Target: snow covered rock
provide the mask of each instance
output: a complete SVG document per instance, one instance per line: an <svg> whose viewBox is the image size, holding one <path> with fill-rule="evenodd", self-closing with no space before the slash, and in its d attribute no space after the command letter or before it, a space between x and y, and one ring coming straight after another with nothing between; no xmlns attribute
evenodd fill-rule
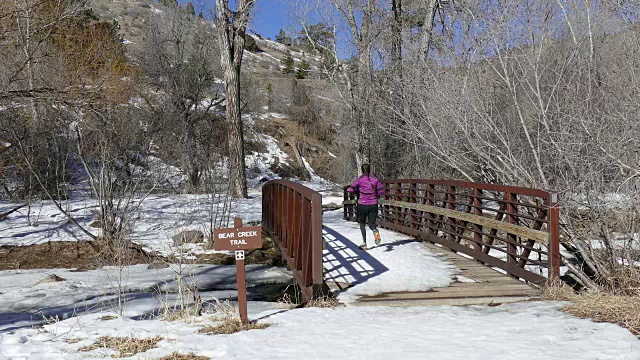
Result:
<svg viewBox="0 0 640 360"><path fill-rule="evenodd" d="M183 231L172 237L174 245L178 246L185 243L204 243L204 232L197 230L186 230L188 231Z"/></svg>
<svg viewBox="0 0 640 360"><path fill-rule="evenodd" d="M159 261L154 261L147 266L147 269L151 270L160 269L169 268L169 264L165 262Z"/></svg>
<svg viewBox="0 0 640 360"><path fill-rule="evenodd" d="M34 287L41 284L49 283L66 281L66 279L59 276L55 274L51 274L42 279L33 285Z"/></svg>

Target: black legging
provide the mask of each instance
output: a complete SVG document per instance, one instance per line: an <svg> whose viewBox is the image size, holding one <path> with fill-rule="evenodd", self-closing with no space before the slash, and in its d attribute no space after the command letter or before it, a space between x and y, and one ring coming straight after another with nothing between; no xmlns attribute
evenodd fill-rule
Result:
<svg viewBox="0 0 640 360"><path fill-rule="evenodd" d="M378 232L376 221L378 213L378 204L370 205L366 205L358 204L356 211L358 220L360 224L361 233L364 241L366 244L366 230L365 226L368 222L370 228L374 233Z"/></svg>
<svg viewBox="0 0 640 360"><path fill-rule="evenodd" d="M361 223L360 226L361 233L364 241L366 242L366 224ZM369 227L374 233L379 231L378 230L377 225L374 223L369 223Z"/></svg>

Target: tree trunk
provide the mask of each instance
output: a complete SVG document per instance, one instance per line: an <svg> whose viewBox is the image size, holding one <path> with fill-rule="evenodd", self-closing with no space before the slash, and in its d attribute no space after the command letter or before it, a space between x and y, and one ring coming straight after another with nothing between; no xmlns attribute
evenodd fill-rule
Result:
<svg viewBox="0 0 640 360"><path fill-rule="evenodd" d="M372 71L371 66L372 41L371 28L373 24L373 18L375 1L368 0L366 9L364 9L363 14L362 23L359 36L357 36L357 27L355 36L358 50L358 81L357 83L359 108L358 125L359 129L358 147L359 167L364 163L371 163L371 131L372 125L370 117L370 108L369 97L371 86L371 75Z"/></svg>
<svg viewBox="0 0 640 360"><path fill-rule="evenodd" d="M423 59L426 61L428 58L429 48L431 41L433 26L438 0L424 0L426 9L427 10L423 26L423 30L421 49L423 55Z"/></svg>
<svg viewBox="0 0 640 360"><path fill-rule="evenodd" d="M394 64L394 68L398 71L397 73L402 77L402 71L400 71L402 64L402 44L403 46L402 31L403 28L402 23L402 0L392 0L392 6L393 18L394 20L392 24L392 55Z"/></svg>
<svg viewBox="0 0 640 360"><path fill-rule="evenodd" d="M237 0L237 11L232 11L229 7L229 0L216 0L216 24L221 55L221 64L224 71L226 96L226 113L228 125L228 138L231 194L235 198L244 198L248 197L246 179L243 132L240 108L240 75L242 59L244 48L246 27L254 0Z"/></svg>
<svg viewBox="0 0 640 360"><path fill-rule="evenodd" d="M226 110L226 115L228 123L228 138L231 194L235 198L248 197L247 188L245 166L244 141L240 107L240 87L239 74L232 68L225 69Z"/></svg>

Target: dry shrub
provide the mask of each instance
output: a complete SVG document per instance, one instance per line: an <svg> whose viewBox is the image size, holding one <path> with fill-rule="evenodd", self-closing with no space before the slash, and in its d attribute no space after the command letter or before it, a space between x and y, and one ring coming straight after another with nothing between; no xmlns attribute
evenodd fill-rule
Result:
<svg viewBox="0 0 640 360"><path fill-rule="evenodd" d="M201 316L204 308L204 303L196 286L183 285L179 287L179 291L181 303L172 305L166 296L164 297L159 297L163 305L162 309L159 315L163 319L167 321L175 321L184 320L189 318ZM193 304L188 304L184 301L188 298L193 300Z"/></svg>
<svg viewBox="0 0 640 360"><path fill-rule="evenodd" d="M68 339L67 338L66 343L70 344L74 344L79 342L85 340L85 338L71 338L73 339Z"/></svg>
<svg viewBox="0 0 640 360"><path fill-rule="evenodd" d="M214 299L214 303L210 304L209 310L213 312L212 317L216 319L225 321L230 320L239 320L239 314L234 305L228 299L222 302L217 299Z"/></svg>
<svg viewBox="0 0 640 360"><path fill-rule="evenodd" d="M108 315L101 317L100 320L105 321L114 320L118 318L117 316L111 315Z"/></svg>
<svg viewBox="0 0 640 360"><path fill-rule="evenodd" d="M210 358L203 356L199 356L192 353L186 354L180 354L176 352L175 352L170 355L166 357L161 358L158 360L209 360Z"/></svg>
<svg viewBox="0 0 640 360"><path fill-rule="evenodd" d="M562 310L575 316L583 318L587 318L597 322L605 322L614 323L624 327L636 335L640 335L640 296L634 296L614 294L607 292L595 290L590 290L579 293L576 293L567 286L550 286L545 289L544 298L548 300L553 300L570 301L571 303L564 307Z"/></svg>
<svg viewBox="0 0 640 360"><path fill-rule="evenodd" d="M312 300L306 303L305 307L328 308L335 308L339 306L345 306L333 297L328 296L324 296Z"/></svg>
<svg viewBox="0 0 640 360"><path fill-rule="evenodd" d="M298 307L298 304L294 301L292 299L290 294L286 293L280 298L277 301L273 306L274 308L279 309L292 309Z"/></svg>
<svg viewBox="0 0 640 360"><path fill-rule="evenodd" d="M208 326L200 330L199 333L208 334L231 334L242 331L248 330L259 329L263 329L267 328L272 325L268 323L254 323L244 324L241 320L237 319L227 319L218 325L214 326Z"/></svg>
<svg viewBox="0 0 640 360"><path fill-rule="evenodd" d="M120 353L112 355L113 358L118 358L129 357L139 353L145 352L156 347L157 343L164 339L162 337L158 337L143 339L139 339L131 337L107 337L105 336L98 338L97 342L89 346L83 347L77 351L86 352L96 350L96 349L107 348L114 349Z"/></svg>

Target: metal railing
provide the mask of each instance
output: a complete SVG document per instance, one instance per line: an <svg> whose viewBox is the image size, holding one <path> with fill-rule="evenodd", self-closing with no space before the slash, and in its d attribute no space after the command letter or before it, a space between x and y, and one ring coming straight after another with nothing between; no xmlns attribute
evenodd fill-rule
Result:
<svg viewBox="0 0 640 360"><path fill-rule="evenodd" d="M543 285L550 279L558 279L560 270L559 239L559 210L557 206L558 199L556 193L541 190L517 187L466 182L412 179L402 180L386 180L385 185L385 196L381 202L381 212L378 222L379 226L437 243L457 252L470 256L492 267L504 270L508 274L538 285ZM355 197L345 190L344 220L355 220Z"/></svg>
<svg viewBox="0 0 640 360"><path fill-rule="evenodd" d="M262 188L262 227L280 248L289 268L293 272L295 281L301 289L303 301L308 301L321 295L323 290L323 271L322 208L322 196L317 192L294 182L283 180L273 180L264 184Z"/></svg>

